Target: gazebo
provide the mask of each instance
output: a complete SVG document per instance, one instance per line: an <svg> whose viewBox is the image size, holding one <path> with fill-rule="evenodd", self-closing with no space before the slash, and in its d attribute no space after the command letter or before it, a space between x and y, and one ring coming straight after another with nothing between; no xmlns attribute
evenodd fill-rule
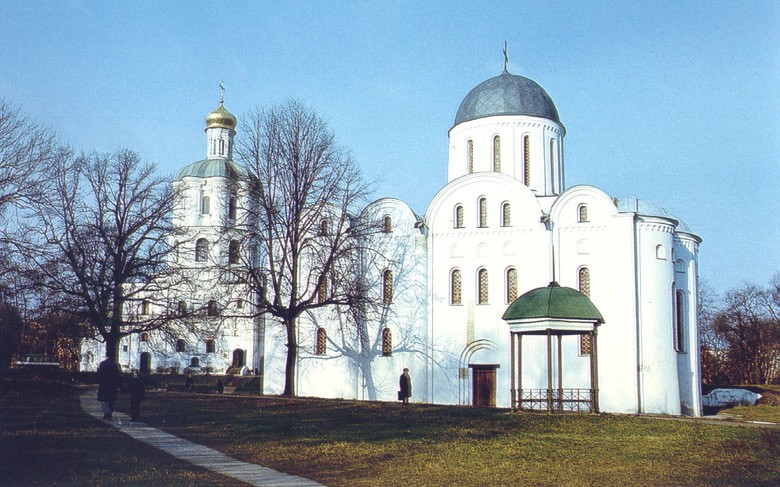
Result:
<svg viewBox="0 0 780 487"><path fill-rule="evenodd" d="M604 322L602 315L588 297L574 289L561 286L553 280L548 286L534 289L520 296L509 305L502 318L509 324L511 339L511 387L512 409L517 410L545 410L550 413L568 411L599 413L598 389L597 327ZM562 339L564 335L586 335L590 337L590 389L563 389L563 372ZM523 361L522 339L524 335L547 336L547 389L524 389L522 381ZM553 337L557 338L557 385L553 376Z"/></svg>

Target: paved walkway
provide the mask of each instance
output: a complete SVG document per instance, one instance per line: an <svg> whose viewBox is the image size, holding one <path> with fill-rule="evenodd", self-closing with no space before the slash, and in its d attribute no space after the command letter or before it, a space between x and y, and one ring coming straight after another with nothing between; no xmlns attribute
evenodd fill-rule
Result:
<svg viewBox="0 0 780 487"><path fill-rule="evenodd" d="M115 412L113 416L113 421L103 421L129 436L166 452L180 459L255 486L278 486L282 487L299 486L321 486L322 484L300 477L289 475L260 465L239 461L213 449L185 440L151 427L141 422L131 422L125 413ZM95 388L80 396L81 408L89 414L102 421L103 413L100 405L97 401L97 392Z"/></svg>

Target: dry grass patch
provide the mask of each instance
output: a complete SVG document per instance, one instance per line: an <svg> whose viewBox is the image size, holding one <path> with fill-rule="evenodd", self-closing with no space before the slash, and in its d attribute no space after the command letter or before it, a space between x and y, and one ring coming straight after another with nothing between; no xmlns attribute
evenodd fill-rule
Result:
<svg viewBox="0 0 780 487"><path fill-rule="evenodd" d="M778 456L779 432L774 430L715 425L627 416L552 416L450 406L415 405L405 408L397 404L242 396L194 395L152 392L143 410L149 422L173 433L213 447L238 458L333 485L514 485L523 483L541 485L776 485L780 479Z"/></svg>

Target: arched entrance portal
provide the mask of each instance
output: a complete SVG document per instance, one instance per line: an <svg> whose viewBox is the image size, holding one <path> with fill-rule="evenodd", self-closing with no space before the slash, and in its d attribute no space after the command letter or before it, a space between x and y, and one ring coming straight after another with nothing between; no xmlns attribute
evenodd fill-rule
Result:
<svg viewBox="0 0 780 487"><path fill-rule="evenodd" d="M461 353L459 361L459 403L463 405L471 405L477 407L496 407L496 369L499 369L496 344L490 340L480 339L469 343Z"/></svg>

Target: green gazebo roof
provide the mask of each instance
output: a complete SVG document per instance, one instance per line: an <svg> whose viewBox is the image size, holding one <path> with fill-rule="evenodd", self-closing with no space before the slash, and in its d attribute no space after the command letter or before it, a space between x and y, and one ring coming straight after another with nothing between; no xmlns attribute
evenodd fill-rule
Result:
<svg viewBox="0 0 780 487"><path fill-rule="evenodd" d="M548 286L532 290L522 295L512 302L503 315L502 320L515 322L523 320L554 319L603 323L604 319L590 299L575 289L560 286L557 282L553 281Z"/></svg>

